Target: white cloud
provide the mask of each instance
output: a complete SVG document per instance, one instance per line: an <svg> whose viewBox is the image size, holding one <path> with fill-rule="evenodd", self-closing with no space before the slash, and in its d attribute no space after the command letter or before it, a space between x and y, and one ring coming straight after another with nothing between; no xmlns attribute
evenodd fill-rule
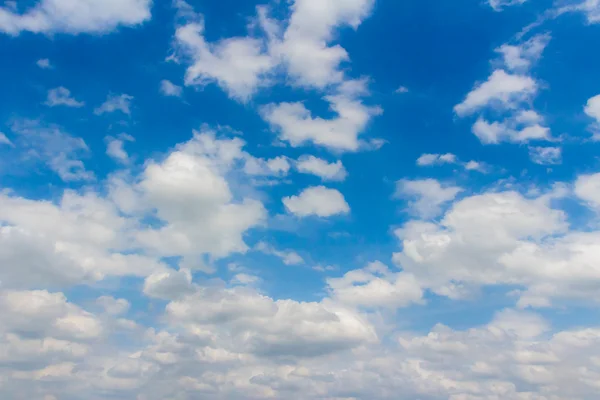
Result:
<svg viewBox="0 0 600 400"><path fill-rule="evenodd" d="M569 12L581 12L586 16L588 24L595 24L600 22L600 0L581 0L577 3L564 6L558 9L557 12L558 15Z"/></svg>
<svg viewBox="0 0 600 400"><path fill-rule="evenodd" d="M594 134L594 139L598 139L600 136L600 95L598 95L593 97L588 100L586 106L584 107L584 111L587 115L595 120L594 124L592 124L591 129Z"/></svg>
<svg viewBox="0 0 600 400"><path fill-rule="evenodd" d="M120 26L135 26L151 19L150 9L152 4L151 0L81 0L74 2L67 0L39 0L35 5L28 7L22 14L7 5L0 7L0 31L12 35L17 35L23 32L28 32L48 34L61 33L75 34L84 33L98 34L112 32Z"/></svg>
<svg viewBox="0 0 600 400"><path fill-rule="evenodd" d="M507 7L524 4L527 0L488 0L488 4L496 11L502 11L504 7Z"/></svg>
<svg viewBox="0 0 600 400"><path fill-rule="evenodd" d="M207 43L204 37L204 20L200 20L177 28L175 36L181 52L192 61L185 73L185 85L198 85L202 86L215 81L232 97L246 102L254 93L258 87L266 84L267 75L274 66L274 61L270 55L264 53L264 44L258 39L247 37L230 38L214 44Z"/></svg>
<svg viewBox="0 0 600 400"><path fill-rule="evenodd" d="M280 139L288 142L295 147L303 145L307 142L311 142L316 145L339 151L357 151L361 146L360 136L373 116L379 115L383 111L378 107L371 107L364 105L359 97L366 93L366 81L347 81L337 89L337 93L324 98L330 105L331 110L337 114L335 118L327 119L313 116L302 102L271 104L262 108L263 118L270 124L272 128L278 130Z"/></svg>
<svg viewBox="0 0 600 400"><path fill-rule="evenodd" d="M170 269L168 270L155 273L147 277L144 282L143 293L150 297L168 300L176 299L180 297L185 296L193 292L192 276L189 270L182 269L178 271Z"/></svg>
<svg viewBox="0 0 600 400"><path fill-rule="evenodd" d="M404 179L397 182L397 186L395 196L399 198L406 198L410 199L408 206L410 212L426 219L436 217L442 210L442 205L455 199L462 189L458 187L449 185L443 185L435 179L413 180L408 180Z"/></svg>
<svg viewBox="0 0 600 400"><path fill-rule="evenodd" d="M395 90L395 93L400 94L408 93L409 91L409 89L408 88L404 86L400 86L399 88Z"/></svg>
<svg viewBox="0 0 600 400"><path fill-rule="evenodd" d="M290 5L291 15L287 21L278 21L268 17L268 7L258 7L258 15L254 24L262 29L262 36L245 36L222 39L209 44L204 37L204 18L193 11L192 7L183 1L177 2L180 14L189 21L178 28L175 36L180 50L191 62L186 73L186 85L204 85L215 81L232 97L245 102L261 87L272 85L279 70L283 68L291 78L288 82L294 85L324 89L330 86L342 83L345 79L341 64L349 59L347 52L338 44L332 46L336 29L348 26L356 29L369 14L373 5L373 0L354 0L350 1L328 0L322 3L317 3L313 0L295 0Z"/></svg>
<svg viewBox="0 0 600 400"><path fill-rule="evenodd" d="M469 115L487 106L496 106L504 108L513 109L536 94L538 87L537 83L530 76L511 74L507 73L503 70L499 70L494 71L487 81L479 84L467 95L463 102L454 107L455 112L460 116L464 116Z"/></svg>
<svg viewBox="0 0 600 400"><path fill-rule="evenodd" d="M160 91L163 95L168 96L177 97L181 97L183 93L183 88L180 86L176 85L170 81L168 80L162 80L160 86Z"/></svg>
<svg viewBox="0 0 600 400"><path fill-rule="evenodd" d="M465 170L470 171L477 171L485 173L489 169L488 165L482 162L479 162L472 160L468 162L463 162L459 160L457 156L451 153L441 154L437 154L425 153L420 156L417 160L416 164L419 166L424 167L448 164L454 165L458 165L462 166Z"/></svg>
<svg viewBox="0 0 600 400"><path fill-rule="evenodd" d="M161 162L147 162L138 187L141 192L142 200L156 210L156 217L165 223L161 228L143 230L137 234L137 239L144 247L164 256L182 255L188 258L188 263L202 265L194 258L208 253L214 257L222 257L234 252L243 252L248 249L242 237L247 230L262 223L266 215L266 211L260 201L246 197L236 201L225 175L246 156L242 149L244 142L238 138L228 139L217 139L213 131L196 132L191 140L180 145ZM204 226L200 231L197 226Z"/></svg>
<svg viewBox="0 0 600 400"><path fill-rule="evenodd" d="M340 160L334 163L329 163L325 160L312 156L304 156L299 158L296 164L297 170L302 173L315 175L326 181L344 181L347 175L347 172Z"/></svg>
<svg viewBox="0 0 600 400"><path fill-rule="evenodd" d="M562 163L562 149L559 147L529 147L529 154L532 161L537 164L544 165L554 165Z"/></svg>
<svg viewBox="0 0 600 400"><path fill-rule="evenodd" d="M39 68L44 69L49 69L53 68L53 67L49 59L45 58L43 59L41 59L37 60L36 64Z"/></svg>
<svg viewBox="0 0 600 400"><path fill-rule="evenodd" d="M402 273L392 273L382 262L372 262L363 269L348 272L341 278L328 278L327 282L332 299L349 306L372 308L376 307L393 308L403 307L409 304L421 302L423 296L423 292L415 278L411 275Z"/></svg>
<svg viewBox="0 0 600 400"><path fill-rule="evenodd" d="M113 297L109 296L102 296L96 299L96 304L102 308L105 313L112 315L120 315L126 313L129 309L131 305L126 299L117 299Z"/></svg>
<svg viewBox="0 0 600 400"><path fill-rule="evenodd" d="M263 176L286 176L291 168L291 165L286 157L280 156L267 160L253 157L248 154L245 161L244 170L248 175Z"/></svg>
<svg viewBox="0 0 600 400"><path fill-rule="evenodd" d="M12 142L9 139L4 133L0 132L0 145L4 145L13 146Z"/></svg>
<svg viewBox="0 0 600 400"><path fill-rule="evenodd" d="M286 197L282 200L284 205L289 212L300 217L305 217L313 215L320 217L328 217L340 214L346 214L350 212L350 208L343 195L337 190L327 188L323 186L317 186L305 189L297 196Z"/></svg>
<svg viewBox="0 0 600 400"><path fill-rule="evenodd" d="M505 44L495 50L503 55L504 63L509 70L526 71L535 63L539 60L542 54L552 37L548 34L541 34L535 36L523 43L516 45Z"/></svg>
<svg viewBox="0 0 600 400"><path fill-rule="evenodd" d="M46 125L37 121L25 120L19 120L13 124L12 129L18 136L16 146L24 152L22 156L24 161L36 161L43 162L47 167L58 175L63 181L82 181L94 179L94 174L86 169L80 158L86 156L89 150L83 139L69 135L61 130L57 125Z"/></svg>
<svg viewBox="0 0 600 400"><path fill-rule="evenodd" d="M130 142L134 141L134 138L126 134L121 134L118 138L110 137L106 137L105 139L107 146L106 154L115 160L121 163L127 164L129 161L129 156L124 147L125 141Z"/></svg>
<svg viewBox="0 0 600 400"><path fill-rule="evenodd" d="M422 166L428 166L446 164L446 163L451 164L455 164L459 162L455 154L449 153L444 154L422 154L417 160L417 165Z"/></svg>
<svg viewBox="0 0 600 400"><path fill-rule="evenodd" d="M130 115L131 111L130 109L133 96L125 94L117 95L109 94L106 101L100 106L95 109L94 112L97 115L119 111L127 115Z"/></svg>
<svg viewBox="0 0 600 400"><path fill-rule="evenodd" d="M575 183L574 191L577 196L588 203L592 207L600 211L600 174L590 174L588 175L582 175L578 177Z"/></svg>
<svg viewBox="0 0 600 400"><path fill-rule="evenodd" d="M69 107L74 107L76 108L83 107L85 103L81 101L78 101L71 96L71 92L65 87L58 87L48 91L47 99L45 103L47 106L52 107L63 105Z"/></svg>
<svg viewBox="0 0 600 400"><path fill-rule="evenodd" d="M538 123L530 124L529 120L520 120L518 116L517 118L509 118L502 122L490 122L480 117L472 127L472 131L479 139L484 144L497 144L501 142L524 143L531 141L547 141L551 140L550 129ZM518 121L525 121L524 123Z"/></svg>
<svg viewBox="0 0 600 400"><path fill-rule="evenodd" d="M278 250L264 242L259 242L255 247L256 250L262 252L266 254L273 255L281 259L285 265L300 265L304 263L304 260L299 254L292 250Z"/></svg>
<svg viewBox="0 0 600 400"><path fill-rule="evenodd" d="M545 195L535 198L526 198L515 192L487 193L465 198L455 203L438 224L419 221L410 222L396 233L402 241L403 251L394 255L394 261L408 273L414 274L421 285L439 295L455 298L469 297L481 286L495 286L508 285L520 288L514 293L519 296L517 304L521 307L535 307L550 306L553 300L572 299L583 301L598 301L597 290L600 286L600 270L592 266L597 265L598 232L569 230L564 211L550 207L553 195ZM576 193L594 207L595 200L594 178L583 176L576 183Z"/></svg>

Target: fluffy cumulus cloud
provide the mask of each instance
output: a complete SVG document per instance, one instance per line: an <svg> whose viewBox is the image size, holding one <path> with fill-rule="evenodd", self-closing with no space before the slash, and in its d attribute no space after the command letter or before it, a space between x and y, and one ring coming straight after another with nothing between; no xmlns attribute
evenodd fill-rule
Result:
<svg viewBox="0 0 600 400"><path fill-rule="evenodd" d="M314 187L310 187L304 190L297 196L286 197L282 200L285 207L290 213L300 217L305 217L309 216L328 217L340 214L346 214L350 212L350 208L343 195L338 190L327 188L323 186L318 186Z"/></svg>
<svg viewBox="0 0 600 400"><path fill-rule="evenodd" d="M455 199L458 194L463 190L459 187L440 183L439 181L433 179L417 180L407 180L403 179L396 183L397 187L395 197L409 199L408 208L411 213L427 218L434 217L440 213L444 204Z"/></svg>
<svg viewBox="0 0 600 400"><path fill-rule="evenodd" d="M334 163L329 163L325 160L312 156L304 156L299 159L296 164L297 170L302 173L315 175L324 180L337 181L342 181L347 177L347 172L343 165L339 160Z"/></svg>
<svg viewBox="0 0 600 400"><path fill-rule="evenodd" d="M131 102L134 97L126 94L117 95L113 94L109 94L105 102L95 109L94 112L97 115L101 115L107 113L112 113L118 111L122 112L123 114L130 115L131 111Z"/></svg>
<svg viewBox="0 0 600 400"><path fill-rule="evenodd" d="M490 167L485 163L472 160L467 162L462 162L455 154L449 153L442 154L424 153L417 159L416 164L421 167L427 167L445 165L445 164L452 165L457 165L462 167L468 171L473 171L486 172Z"/></svg>
<svg viewBox="0 0 600 400"><path fill-rule="evenodd" d="M75 34L84 33L100 34L110 32L121 26L135 26L151 19L151 0L83 0L75 2L68 0L40 0L26 4L14 3L14 7L10 6L9 2L0 8L0 31L10 35L17 35L23 32L28 32L48 34L61 33Z"/></svg>
<svg viewBox="0 0 600 400"><path fill-rule="evenodd" d="M382 112L379 107L366 106L359 98L367 92L365 81L347 81L338 88L335 94L329 95L324 98L330 105L330 109L337 115L332 118L314 117L302 102L270 104L262 108L262 116L271 126L275 130L279 132L279 138L295 147L311 142L317 145L339 151L356 151L367 144L358 138L371 119Z"/></svg>

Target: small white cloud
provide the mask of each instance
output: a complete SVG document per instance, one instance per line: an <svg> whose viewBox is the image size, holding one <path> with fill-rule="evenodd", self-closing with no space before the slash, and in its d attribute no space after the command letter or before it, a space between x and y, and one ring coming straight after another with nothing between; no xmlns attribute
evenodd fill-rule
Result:
<svg viewBox="0 0 600 400"><path fill-rule="evenodd" d="M49 90L47 95L47 99L45 103L47 106L52 107L63 105L69 107L73 107L78 108L82 107L86 104L82 101L78 101L71 96L71 92L65 87L60 87Z"/></svg>
<svg viewBox="0 0 600 400"><path fill-rule="evenodd" d="M526 71L536 62L540 59L541 55L552 38L549 34L540 34L519 45L513 45L505 44L495 50L503 55L504 63L508 69Z"/></svg>
<svg viewBox="0 0 600 400"><path fill-rule="evenodd" d="M49 59L45 58L43 59L38 59L36 63L39 68L44 69L49 69L53 68L53 67Z"/></svg>
<svg viewBox="0 0 600 400"><path fill-rule="evenodd" d="M408 93L409 91L409 89L408 88L404 86L400 86L399 88L395 90L395 93L400 94Z"/></svg>
<svg viewBox="0 0 600 400"><path fill-rule="evenodd" d="M595 121L591 128L594 133L594 139L600 139L600 94L588 99L586 106L584 108L584 113L595 120Z"/></svg>
<svg viewBox="0 0 600 400"><path fill-rule="evenodd" d="M13 146L13 144L12 143L4 133L0 132L0 144L5 145Z"/></svg>
<svg viewBox="0 0 600 400"><path fill-rule="evenodd" d="M75 2L68 0L40 0L33 7L28 7L24 13L19 13L17 9L9 6L10 2L5 2L6 7L0 7L0 32L15 36L23 32L41 33L45 34L60 33L78 34L83 33L108 33L121 26L134 26L151 19L151 0L122 0L116 1L94 0L79 0Z"/></svg>
<svg viewBox="0 0 600 400"><path fill-rule="evenodd" d="M130 115L131 99L132 101L134 97L126 94L116 95L109 94L106 101L100 106L93 111L97 115L119 111L127 115Z"/></svg>
<svg viewBox="0 0 600 400"><path fill-rule="evenodd" d="M274 176L283 177L287 175L291 167L287 157L281 156L266 160L261 158L257 158L250 155L247 155L245 159L244 170L248 175L261 176Z"/></svg>
<svg viewBox="0 0 600 400"><path fill-rule="evenodd" d="M326 188L325 186L309 187L296 196L287 197L282 200L287 210L293 214L301 217L305 217L313 215L321 217L328 217L340 214L346 214L350 212L350 208L343 195L338 190Z"/></svg>
<svg viewBox="0 0 600 400"><path fill-rule="evenodd" d="M433 218L440 214L442 210L442 205L455 199L458 194L464 189L450 185L443 185L438 181L434 179L414 180L408 180L404 179L397 182L395 197L409 199L408 207L411 213L424 219Z"/></svg>
<svg viewBox="0 0 600 400"><path fill-rule="evenodd" d="M472 132L478 137L482 144L497 144L504 141L515 143L524 143L535 140L546 141L550 140L550 129L537 123L528 126L529 122L525 123L519 123L518 119L510 118L502 122L489 122L483 118L479 118L472 127Z"/></svg>
<svg viewBox="0 0 600 400"><path fill-rule="evenodd" d="M121 134L118 138L110 137L106 137L107 149L106 154L115 160L122 163L127 164L129 161L129 156L125 150L124 145L126 141L131 142L135 140L132 136L125 134Z"/></svg>
<svg viewBox="0 0 600 400"><path fill-rule="evenodd" d="M531 77L523 75L508 74L503 70L495 70L487 81L479 84L467 95L463 102L454 107L455 112L460 116L464 116L469 115L480 109L491 105L511 109L530 98L537 92L538 86L536 82Z"/></svg>
<svg viewBox="0 0 600 400"><path fill-rule="evenodd" d="M524 3L528 0L488 0L488 4L496 11L502 11L504 7L506 7L525 4Z"/></svg>
<svg viewBox="0 0 600 400"><path fill-rule="evenodd" d="M296 164L297 170L302 173L315 175L326 181L342 181L347 177L347 172L340 160L334 163L329 163L325 160L316 157L311 155L312 156L304 156L299 159Z"/></svg>
<svg viewBox="0 0 600 400"><path fill-rule="evenodd" d="M529 147L529 154L532 162L542 165L554 165L562 163L562 151L560 147Z"/></svg>
<svg viewBox="0 0 600 400"><path fill-rule="evenodd" d="M177 97L181 97L183 93L183 88L180 86L173 84L171 81L167 80L162 80L161 83L160 87L160 91L163 95L168 96Z"/></svg>
<svg viewBox="0 0 600 400"><path fill-rule="evenodd" d="M420 156L417 160L417 166L428 166L446 164L446 163L451 164L455 164L459 162L455 154L449 153L444 154L424 154Z"/></svg>
<svg viewBox="0 0 600 400"><path fill-rule="evenodd" d="M256 250L266 254L273 255L281 259L285 265L299 265L304 263L304 260L299 254L292 250L277 250L272 246L268 244L263 242L259 242L255 247Z"/></svg>

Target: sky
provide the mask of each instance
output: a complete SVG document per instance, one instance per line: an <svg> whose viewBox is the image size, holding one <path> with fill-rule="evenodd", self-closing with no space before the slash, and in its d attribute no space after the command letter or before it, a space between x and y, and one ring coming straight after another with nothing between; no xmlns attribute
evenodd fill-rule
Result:
<svg viewBox="0 0 600 400"><path fill-rule="evenodd" d="M592 400L600 398L600 78L600 0L251 0L0 0L0 379L0 398L36 400L193 400L197 399L386 400Z"/></svg>

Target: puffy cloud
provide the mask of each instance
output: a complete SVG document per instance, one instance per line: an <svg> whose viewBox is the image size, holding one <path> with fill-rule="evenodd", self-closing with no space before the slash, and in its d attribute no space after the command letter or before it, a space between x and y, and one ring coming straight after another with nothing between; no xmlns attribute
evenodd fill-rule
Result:
<svg viewBox="0 0 600 400"><path fill-rule="evenodd" d="M595 121L591 128L594 133L594 139L600 137L599 129L600 125L600 94L589 99L584 109L584 111L587 115L595 120Z"/></svg>
<svg viewBox="0 0 600 400"><path fill-rule="evenodd" d="M340 160L334 163L329 163L325 160L312 156L302 156L296 163L297 170L302 173L315 175L326 181L344 181L347 175L347 172Z"/></svg>
<svg viewBox="0 0 600 400"><path fill-rule="evenodd" d="M379 307L392 308L402 307L412 303L421 302L423 292L417 281L412 275L403 273L393 273L383 264L379 262L373 262L363 269L350 271L340 278L328 278L327 282L332 299L346 305L369 308Z"/></svg>
<svg viewBox="0 0 600 400"><path fill-rule="evenodd" d="M271 39L272 52L283 59L289 74L299 85L312 87L323 88L334 83L341 83L345 77L340 69L341 63L349 59L347 52L339 45L329 46L334 36L335 29L346 26L356 29L369 14L373 5L374 0L353 0L349 1L331 0L320 2L313 0L296 0L291 4L292 13L287 27L282 38Z"/></svg>
<svg viewBox="0 0 600 400"><path fill-rule="evenodd" d="M242 252L248 249L242 238L245 231L263 222L266 212L261 202L257 200L246 198L236 201L225 176L233 167L236 162L242 160L246 154L242 150L243 142L239 139L216 139L214 131L195 132L194 138L178 147L161 162L149 162L146 166L138 186L143 200L156 211L156 215L165 225L159 228L142 230L137 235L137 239L144 247L164 256L182 255L192 258L206 253L216 257L222 257L234 252ZM196 228L203 225L202 231Z"/></svg>
<svg viewBox="0 0 600 400"><path fill-rule="evenodd" d="M178 1L179 14L188 21L178 28L175 36L180 51L191 63L186 72L186 85L204 85L211 82L216 82L232 97L245 102L255 93L258 88L272 84L279 69L284 68L290 77L290 82L295 85L324 89L331 85L341 84L346 79L340 65L349 59L347 52L339 45L331 45L336 29L348 26L356 29L369 14L373 4L373 0L354 0L350 1L330 0L318 3L313 0L295 0L290 4L291 14L287 21L279 21L269 18L267 7L258 7L257 24L263 31L261 36L247 36L222 39L212 43L207 42L204 36L204 21L202 16L195 13L189 5L182 1Z"/></svg>
<svg viewBox="0 0 600 400"><path fill-rule="evenodd" d="M112 113L118 111L120 111L126 115L130 115L131 111L130 112L131 102L134 97L129 95L125 94L118 95L109 94L106 101L101 105L94 110L95 115L101 115L107 113Z"/></svg>
<svg viewBox="0 0 600 400"><path fill-rule="evenodd" d="M267 74L274 66L274 62L271 56L264 53L263 48L264 44L258 39L247 37L230 38L214 44L207 43L204 37L204 21L201 19L177 28L175 36L181 52L192 61L185 73L185 85L205 85L212 82L216 82L232 97L244 101L248 100L258 87L265 84Z"/></svg>
<svg viewBox="0 0 600 400"><path fill-rule="evenodd" d="M410 212L424 218L432 218L438 215L442 210L442 205L455 199L462 189L458 187L447 185L443 185L435 179L415 180L408 180L404 179L397 182L397 186L395 196L398 198L405 198L412 199L409 203L409 208Z"/></svg>
<svg viewBox="0 0 600 400"><path fill-rule="evenodd" d="M58 87L48 91L47 99L45 103L47 106L52 107L63 105L69 107L73 107L78 108L83 107L85 103L81 101L78 101L71 96L71 92L65 87Z"/></svg>
<svg viewBox="0 0 600 400"><path fill-rule="evenodd" d="M121 134L118 138L110 137L110 136L106 138L107 147L106 154L115 160L122 163L127 164L129 161L129 157L128 153L124 150L124 145L126 141L131 142L135 140L132 136L125 134Z"/></svg>
<svg viewBox="0 0 600 400"><path fill-rule="evenodd" d="M542 34L535 36L521 44L515 45L505 44L495 50L502 54L504 63L509 70L526 71L535 63L539 60L542 54L552 37L548 34Z"/></svg>
<svg viewBox="0 0 600 400"><path fill-rule="evenodd" d="M286 157L280 156L267 160L253 157L248 155L245 161L244 170L248 175L261 176L286 176L288 173L291 167L290 163Z"/></svg>
<svg viewBox="0 0 600 400"><path fill-rule="evenodd" d="M44 59L40 59L36 61L36 64L39 68L44 69L49 69L53 68L53 67L49 59L45 58Z"/></svg>
<svg viewBox="0 0 600 400"><path fill-rule="evenodd" d="M471 196L456 202L439 223L412 221L396 232L403 245L403 251L394 255L395 262L403 268L405 272L414 274L421 285L439 295L455 298L470 296L478 287L492 285L510 285L520 288L514 293L519 295L518 305L522 307L531 306L549 306L554 298L558 300L568 298L588 301L597 299L595 292L600 285L600 273L594 266L598 244L598 232L569 231L564 212L553 208L549 205L553 195L543 195L537 198L527 198L515 192L499 192ZM587 177L581 177L576 192L585 200L594 205L593 179L590 184Z"/></svg>
<svg viewBox="0 0 600 400"><path fill-rule="evenodd" d="M162 80L160 86L160 91L163 95L168 96L177 97L181 97L183 93L183 88L180 86L176 85L170 81L168 80Z"/></svg>
<svg viewBox="0 0 600 400"><path fill-rule="evenodd" d="M542 165L554 165L562 163L562 149L559 147L530 147L529 151L532 162Z"/></svg>
<svg viewBox="0 0 600 400"><path fill-rule="evenodd" d="M600 210L600 174L590 174L588 175L583 175L579 176L575 182L574 191L577 196L581 199L587 202L592 208Z"/></svg>
<svg viewBox="0 0 600 400"><path fill-rule="evenodd" d="M305 217L313 215L320 217L328 217L340 214L346 214L350 212L350 208L343 195L338 191L334 189L330 189L323 186L318 186L305 189L297 196L286 197L282 200L284 205L289 212L300 217Z"/></svg>
<svg viewBox="0 0 600 400"><path fill-rule="evenodd" d="M400 86L399 88L395 90L396 95L397 94L402 94L410 92L408 88L404 86Z"/></svg>
<svg viewBox="0 0 600 400"><path fill-rule="evenodd" d="M143 293L150 297L169 300L178 298L184 296L193 292L192 276L189 270L182 269L178 271L172 270L163 271L155 273L147 277L144 282Z"/></svg>
<svg viewBox="0 0 600 400"><path fill-rule="evenodd" d="M536 94L538 89L538 85L531 77L523 75L510 74L500 69L494 71L487 81L479 84L470 92L462 102L454 107L455 112L460 116L464 116L472 114L482 108L489 106L496 106L504 108L513 109Z"/></svg>
<svg viewBox="0 0 600 400"><path fill-rule="evenodd" d="M551 139L550 133L550 129L538 123L531 123L532 119L520 119L518 115L516 118L510 118L502 122L490 122L480 117L472 127L472 131L479 139L484 144L497 144L501 142L524 143L531 141L547 141Z"/></svg>
<svg viewBox="0 0 600 400"><path fill-rule="evenodd" d="M364 130L371 119L382 112L379 107L371 107L364 105L360 99L361 94L366 93L366 81L347 81L337 89L337 93L324 98L330 105L331 110L337 114L335 118L327 119L313 116L302 102L271 104L262 108L262 116L275 130L279 131L279 138L295 147L303 145L307 142L311 142L316 145L339 151L357 151L361 146L360 135Z"/></svg>
<svg viewBox="0 0 600 400"><path fill-rule="evenodd" d="M23 152L21 156L25 162L30 161L38 161L43 163L65 181L77 181L90 180L94 178L94 174L86 169L81 158L87 155L89 150L83 139L69 135L56 125L44 124L38 121L26 120L18 120L12 126L12 131L19 135L16 140L16 148Z"/></svg>
<svg viewBox="0 0 600 400"><path fill-rule="evenodd" d="M36 4L27 8L24 12L5 6L0 8L0 31L12 35L17 35L22 32L42 33L46 34L63 33L73 34L86 33L98 34L111 32L121 26L135 26L151 19L150 9L152 4L151 0L82 0L75 3L69 0L39 0Z"/></svg>
<svg viewBox="0 0 600 400"><path fill-rule="evenodd" d="M130 303L125 299L117 299L113 297L109 296L102 296L96 299L96 304L102 308L105 313L112 315L120 315L126 313L130 307Z"/></svg>

